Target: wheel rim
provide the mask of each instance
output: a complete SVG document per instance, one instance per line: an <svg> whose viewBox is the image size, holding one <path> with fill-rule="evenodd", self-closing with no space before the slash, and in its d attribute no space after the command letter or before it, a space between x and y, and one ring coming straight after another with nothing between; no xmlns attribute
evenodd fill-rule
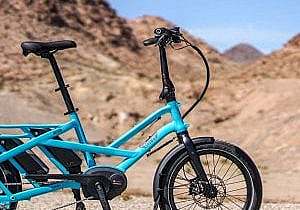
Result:
<svg viewBox="0 0 300 210"><path fill-rule="evenodd" d="M17 180L17 179L12 172L7 168L7 164L5 163L2 165L1 163L0 168L0 179L5 186L13 193L14 193L18 192L21 186L21 185ZM16 209L17 205L17 202L13 202L6 206L9 209ZM5 194L0 188L0 195L4 195ZM1 202L0 205L1 207Z"/></svg>
<svg viewBox="0 0 300 210"><path fill-rule="evenodd" d="M0 166L0 179L2 183L4 183L5 186L5 183L8 183L7 178L5 175L5 174L4 170L2 166ZM3 190L0 189L0 195L3 195L4 194Z"/></svg>
<svg viewBox="0 0 300 210"><path fill-rule="evenodd" d="M212 196L207 196L204 189L203 189L201 181L197 180L197 176L194 172L187 156L178 161L173 170L168 183L168 191L167 195L169 196L170 206L174 209L234 209L248 209L252 202L253 194L253 181L248 170L242 162L235 156L225 151L216 149L206 149L199 151L200 159L206 172L210 185L215 187L216 191Z"/></svg>

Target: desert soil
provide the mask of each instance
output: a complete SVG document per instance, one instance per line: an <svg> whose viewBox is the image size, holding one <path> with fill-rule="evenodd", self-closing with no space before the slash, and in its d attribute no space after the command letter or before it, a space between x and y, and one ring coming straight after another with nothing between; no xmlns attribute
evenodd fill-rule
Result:
<svg viewBox="0 0 300 210"><path fill-rule="evenodd" d="M20 209L42 210L46 210L53 209L66 203L73 201L71 193L66 192L58 194L56 193L51 193L47 195L38 198L32 199L32 203L27 201L20 203L19 208ZM130 210L135 209L144 210L148 210L153 208L153 203L151 197L136 197L131 196L124 198L118 198L112 201L111 204L112 209L117 209ZM261 209L262 210L295 210L300 209L300 204L285 204L269 203L265 203ZM96 201L87 201L85 203L87 209L100 210L100 204ZM74 209L74 206L70 206L63 209L68 210Z"/></svg>

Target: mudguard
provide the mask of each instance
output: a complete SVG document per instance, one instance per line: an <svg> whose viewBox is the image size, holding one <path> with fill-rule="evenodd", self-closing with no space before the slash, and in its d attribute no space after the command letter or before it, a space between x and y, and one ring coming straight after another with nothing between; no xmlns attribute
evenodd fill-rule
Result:
<svg viewBox="0 0 300 210"><path fill-rule="evenodd" d="M153 184L153 195L154 201L157 206L158 202L163 202L163 195L162 193L165 180L166 173L168 172L169 168L171 165L179 155L185 152L186 152L186 150L183 144L179 144L179 145L175 147L166 154L158 166L154 177ZM194 137L196 138L192 138L193 143L196 145L213 144L215 141L214 137Z"/></svg>

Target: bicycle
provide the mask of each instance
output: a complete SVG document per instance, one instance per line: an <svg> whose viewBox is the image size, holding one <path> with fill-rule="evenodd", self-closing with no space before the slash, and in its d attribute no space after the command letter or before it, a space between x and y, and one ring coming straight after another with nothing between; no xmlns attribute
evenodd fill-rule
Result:
<svg viewBox="0 0 300 210"><path fill-rule="evenodd" d="M78 109L74 106L59 67L54 56L57 51L76 47L76 42L67 40L52 42L25 42L21 44L24 56L34 54L48 60L51 66L58 84L56 91L60 91L67 109L65 115L69 116L69 122L58 124L24 124L0 125L0 129L19 129L22 133L0 135L0 209L16 209L18 201L29 200L33 197L66 188L72 189L76 203L76 210L85 210L84 200L98 200L104 210L111 210L109 201L121 194L127 187L126 171L145 155L157 151L174 140L170 140L156 147L168 134L175 133L179 144L169 151L160 163L156 171L153 183L153 189L154 209L238 209L255 210L260 208L262 197L262 185L259 173L254 163L246 153L236 146L216 139L212 137L200 137L190 138L188 130L188 124L183 120L198 104L204 96L208 88L210 75L209 65L201 50L184 38L178 27L170 29L164 28L158 28L154 30L155 36L144 41L145 46L155 46L159 47L162 81L162 90L159 98L165 101L165 105L152 113L147 117L107 146L98 146L89 144L77 113ZM181 115L180 106L176 99L174 86L170 78L167 60L166 48L174 43L182 42L197 51L203 60L206 68L206 84L199 97L185 113ZM170 121L157 130L144 144L132 150L119 148L136 135L156 122L168 113ZM105 166L96 164L94 154L123 157L121 162L113 166ZM49 174L49 168L31 149L35 147L39 149L54 165L62 173ZM78 137L78 142L64 140L59 136L73 129ZM82 160L74 151L82 153L88 169L81 171ZM30 189L22 190L23 179L31 185ZM81 199L81 189L85 198Z"/></svg>

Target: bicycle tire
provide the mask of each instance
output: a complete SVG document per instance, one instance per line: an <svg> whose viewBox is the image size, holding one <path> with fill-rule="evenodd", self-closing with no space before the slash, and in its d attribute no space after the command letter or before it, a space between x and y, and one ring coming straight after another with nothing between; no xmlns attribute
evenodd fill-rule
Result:
<svg viewBox="0 0 300 210"><path fill-rule="evenodd" d="M217 141L213 144L195 145L198 153L200 156L201 161L203 165L206 161L203 161L204 155L218 155L223 158L231 161L241 172L245 180L246 188L246 197L245 204L237 209L252 210L257 210L260 208L262 200L262 182L258 171L254 163L246 153L236 146L221 141ZM175 183L177 176L184 165L189 162L189 157L187 153L178 154L178 156L170 167L165 178L166 181L163 188L164 201L159 204L161 209L185 209L177 205L174 197ZM215 198L210 200L208 205L206 206L198 201L202 199L205 199L204 192L202 192L202 198L200 199L193 197L193 201L195 201L196 205L194 203L191 209L232 209L237 206L234 203L230 204L235 207L230 206L224 207L224 206L228 205L229 200L235 198L223 197L226 192L226 187L228 196L232 196L228 192L230 192L224 181L222 182L220 177L208 172L208 167L205 168L209 179L215 183L218 188L218 193ZM190 191L193 182L190 182L189 189ZM197 193L201 195L200 190ZM222 200L220 195L223 195ZM208 166L209 161L207 161Z"/></svg>

